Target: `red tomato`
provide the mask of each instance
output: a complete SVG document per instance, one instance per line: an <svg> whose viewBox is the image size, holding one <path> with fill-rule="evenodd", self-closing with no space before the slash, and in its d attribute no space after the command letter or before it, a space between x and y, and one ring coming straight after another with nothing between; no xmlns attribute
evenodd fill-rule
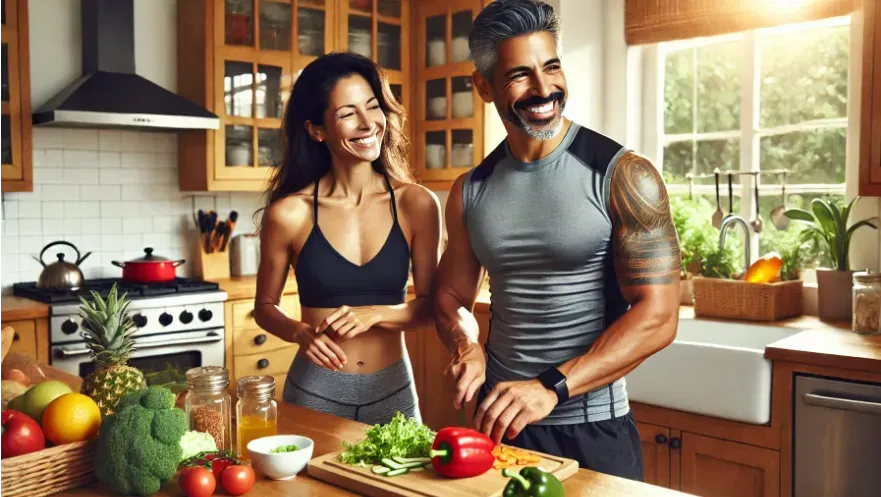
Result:
<svg viewBox="0 0 881 497"><path fill-rule="evenodd" d="M256 479L254 471L250 465L232 465L223 470L221 477L221 485L224 490L231 495L238 496L246 493L251 489Z"/></svg>
<svg viewBox="0 0 881 497"><path fill-rule="evenodd" d="M203 467L188 467L182 471L179 477L178 483L181 489L187 497L208 497L212 495L216 487L216 481L211 471Z"/></svg>
<svg viewBox="0 0 881 497"><path fill-rule="evenodd" d="M4 458L17 456L40 450L45 448L45 436L38 423L30 417L22 412L11 410L3 410L0 414L0 422L2 422L2 439L0 439L0 456Z"/></svg>
<svg viewBox="0 0 881 497"><path fill-rule="evenodd" d="M221 482L221 476L223 471L228 467L236 462L232 460L227 458L220 459L213 459L211 462L211 469L216 480Z"/></svg>

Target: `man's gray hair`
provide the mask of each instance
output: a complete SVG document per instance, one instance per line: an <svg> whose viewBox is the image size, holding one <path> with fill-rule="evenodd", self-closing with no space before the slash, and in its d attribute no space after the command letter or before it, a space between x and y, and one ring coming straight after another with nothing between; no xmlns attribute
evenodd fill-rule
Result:
<svg viewBox="0 0 881 497"><path fill-rule="evenodd" d="M554 11L553 7L539 0L495 0L487 5L476 18L469 36L469 46L472 58L478 71L489 78L498 59L497 48L502 41L509 38L539 32L548 32L552 34L558 47L560 42L560 22Z"/></svg>

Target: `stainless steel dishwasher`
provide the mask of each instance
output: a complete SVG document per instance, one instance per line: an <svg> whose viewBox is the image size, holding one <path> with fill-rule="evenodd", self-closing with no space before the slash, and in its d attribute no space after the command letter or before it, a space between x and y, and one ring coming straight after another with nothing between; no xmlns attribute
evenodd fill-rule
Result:
<svg viewBox="0 0 881 497"><path fill-rule="evenodd" d="M876 497L881 495L881 384L874 384L797 375L795 380L794 447L794 497Z"/></svg>

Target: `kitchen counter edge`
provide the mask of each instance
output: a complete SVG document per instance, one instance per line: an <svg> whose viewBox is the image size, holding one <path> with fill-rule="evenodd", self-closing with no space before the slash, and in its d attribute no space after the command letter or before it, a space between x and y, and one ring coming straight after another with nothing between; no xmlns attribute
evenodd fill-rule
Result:
<svg viewBox="0 0 881 497"><path fill-rule="evenodd" d="M49 305L35 300L9 295L4 295L0 300L0 319L2 322L22 320L46 318L49 314Z"/></svg>

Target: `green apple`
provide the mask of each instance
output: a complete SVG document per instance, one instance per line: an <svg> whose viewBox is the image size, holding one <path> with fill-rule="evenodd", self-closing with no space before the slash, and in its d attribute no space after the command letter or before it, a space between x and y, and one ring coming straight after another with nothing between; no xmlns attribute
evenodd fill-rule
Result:
<svg viewBox="0 0 881 497"><path fill-rule="evenodd" d="M61 381L53 380L44 381L32 387L20 397L15 399L17 407L40 424L43 412L52 401L64 394L73 392L69 386Z"/></svg>

